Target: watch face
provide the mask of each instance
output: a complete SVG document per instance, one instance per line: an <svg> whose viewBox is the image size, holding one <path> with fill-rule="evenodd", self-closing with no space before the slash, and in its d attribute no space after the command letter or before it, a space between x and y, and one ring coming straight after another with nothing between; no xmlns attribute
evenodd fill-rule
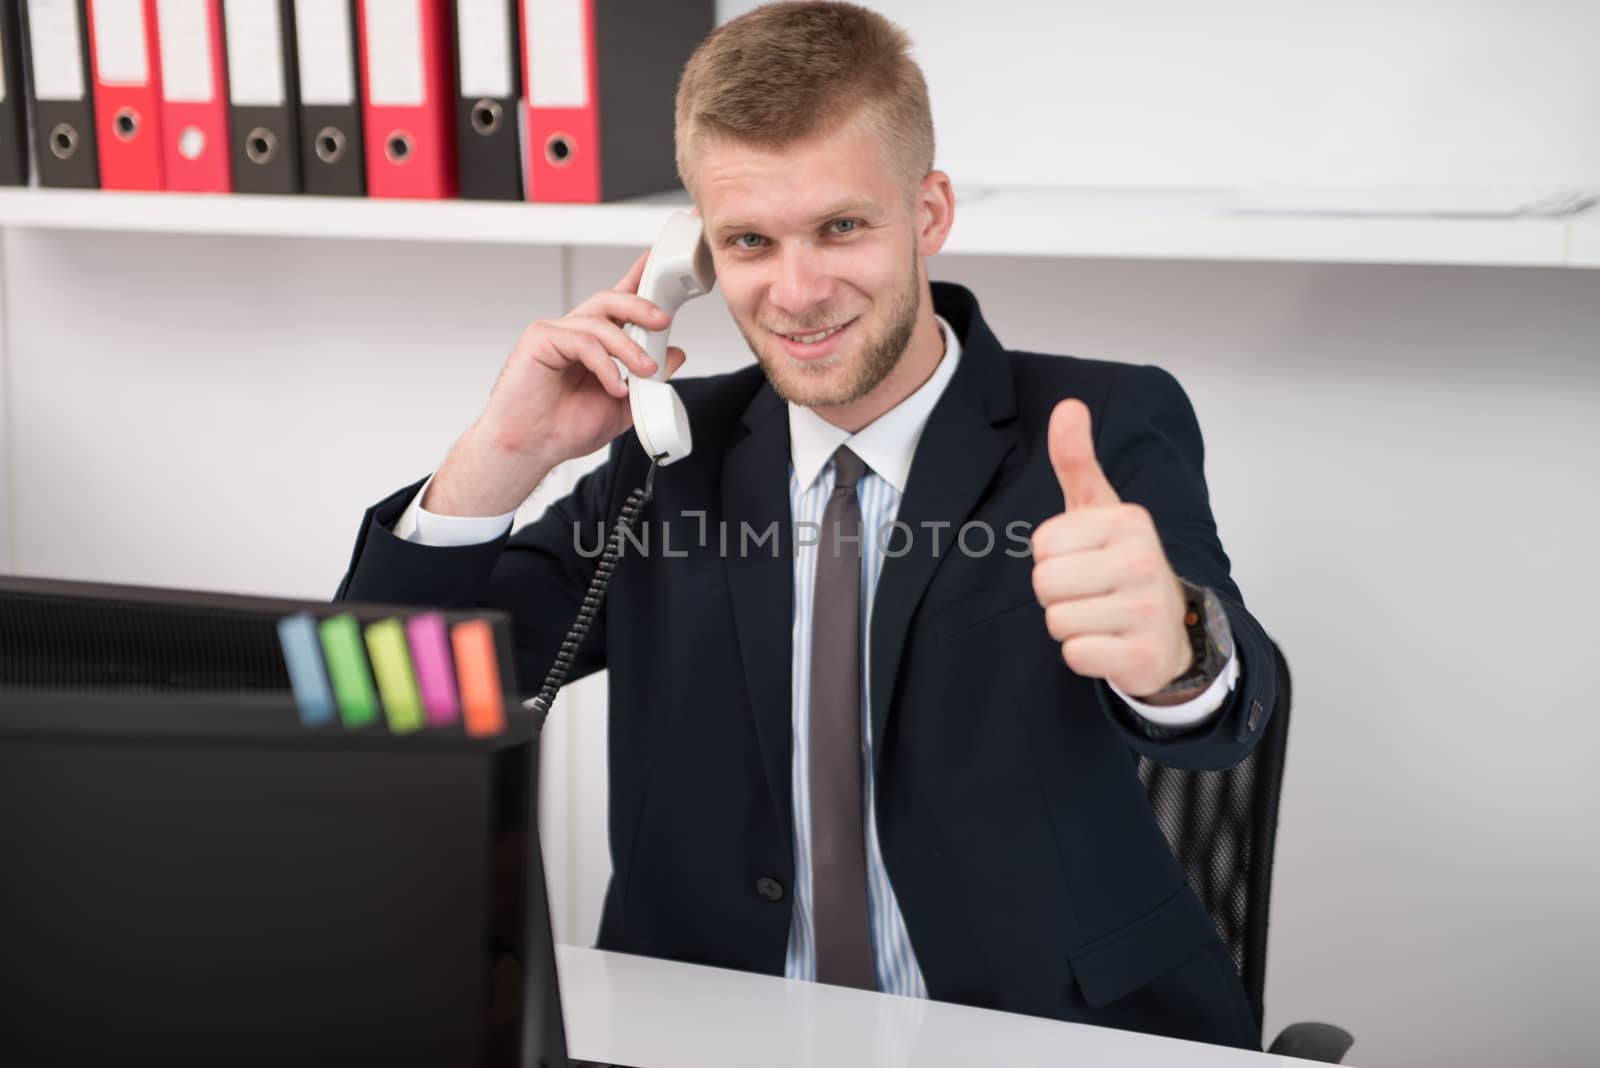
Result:
<svg viewBox="0 0 1600 1068"><path fill-rule="evenodd" d="M1225 663L1233 654L1233 644L1231 630L1226 614L1215 594L1210 589L1204 589L1203 596L1204 618L1208 637L1220 655L1221 662Z"/></svg>

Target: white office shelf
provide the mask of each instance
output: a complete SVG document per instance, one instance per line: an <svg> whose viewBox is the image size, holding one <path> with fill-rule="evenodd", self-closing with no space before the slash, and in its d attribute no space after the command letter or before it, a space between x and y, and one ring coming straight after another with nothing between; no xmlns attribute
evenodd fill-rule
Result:
<svg viewBox="0 0 1600 1068"><path fill-rule="evenodd" d="M1172 260L1600 268L1600 209L1570 218L1330 217L1234 214L1227 211L1228 191L1102 191L1003 187L959 192L956 223L945 249L950 254ZM223 235L509 244L644 247L654 239L666 209L688 205L682 192L603 206L460 201L419 201L28 189L0 190L0 227Z"/></svg>
<svg viewBox="0 0 1600 1068"><path fill-rule="evenodd" d="M1569 265L1575 267L1600 268L1600 210L1592 210L1585 215L1580 217L1572 223L1569 238Z"/></svg>
<svg viewBox="0 0 1600 1068"><path fill-rule="evenodd" d="M0 190L0 225L29 228L219 235L543 245L645 246L655 239L665 209L689 204L685 196L656 198L611 205L550 205L515 202L445 201L412 201L306 196L221 195L117 192L28 188Z"/></svg>

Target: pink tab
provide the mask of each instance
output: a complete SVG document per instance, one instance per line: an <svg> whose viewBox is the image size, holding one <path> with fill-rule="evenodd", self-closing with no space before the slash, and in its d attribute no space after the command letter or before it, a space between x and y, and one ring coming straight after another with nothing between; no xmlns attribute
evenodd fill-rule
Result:
<svg viewBox="0 0 1600 1068"><path fill-rule="evenodd" d="M431 728L456 724L461 714L447 626L442 616L437 612L418 615L406 621L406 632L414 669L427 720Z"/></svg>

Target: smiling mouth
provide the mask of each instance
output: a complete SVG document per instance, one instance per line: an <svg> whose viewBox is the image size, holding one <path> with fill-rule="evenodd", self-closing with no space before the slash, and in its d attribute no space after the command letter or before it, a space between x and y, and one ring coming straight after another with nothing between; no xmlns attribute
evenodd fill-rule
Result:
<svg viewBox="0 0 1600 1068"><path fill-rule="evenodd" d="M837 326L818 331L807 333L790 333L775 331L780 336L792 341L803 344L814 344L827 339L850 325L851 320Z"/></svg>

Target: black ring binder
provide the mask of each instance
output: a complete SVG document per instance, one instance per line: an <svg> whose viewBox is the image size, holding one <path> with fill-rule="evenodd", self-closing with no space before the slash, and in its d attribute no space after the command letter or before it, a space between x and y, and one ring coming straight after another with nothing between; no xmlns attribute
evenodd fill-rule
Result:
<svg viewBox="0 0 1600 1068"><path fill-rule="evenodd" d="M68 124L59 124L52 129L49 141L52 153L56 158L64 161L69 160L76 154L79 142L79 135L75 127Z"/></svg>
<svg viewBox="0 0 1600 1068"><path fill-rule="evenodd" d="M471 125L475 132L485 136L491 135L499 129L503 113L501 105L496 101L485 99L479 101L473 106L471 114Z"/></svg>
<svg viewBox="0 0 1600 1068"><path fill-rule="evenodd" d="M263 127L257 127L251 130L246 140L246 155L251 162L263 166L269 164L276 155L277 139L271 131Z"/></svg>
<svg viewBox="0 0 1600 1068"><path fill-rule="evenodd" d="M334 164L342 159L347 148L347 140L340 130L331 126L324 126L315 135L315 152L318 159L327 164Z"/></svg>

